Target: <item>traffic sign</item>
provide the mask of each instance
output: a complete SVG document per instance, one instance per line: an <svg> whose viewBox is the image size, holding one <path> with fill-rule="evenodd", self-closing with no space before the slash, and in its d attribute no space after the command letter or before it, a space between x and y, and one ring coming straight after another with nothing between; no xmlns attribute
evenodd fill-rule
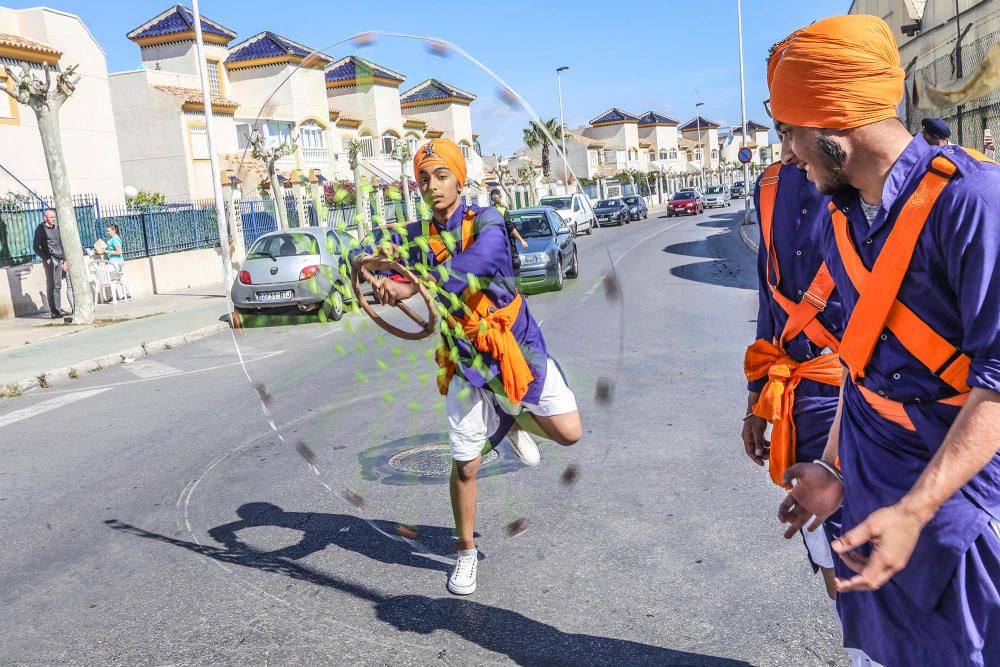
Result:
<svg viewBox="0 0 1000 667"><path fill-rule="evenodd" d="M751 149L746 147L742 147L738 153L738 160L743 164L747 164L751 162L753 158L753 153Z"/></svg>

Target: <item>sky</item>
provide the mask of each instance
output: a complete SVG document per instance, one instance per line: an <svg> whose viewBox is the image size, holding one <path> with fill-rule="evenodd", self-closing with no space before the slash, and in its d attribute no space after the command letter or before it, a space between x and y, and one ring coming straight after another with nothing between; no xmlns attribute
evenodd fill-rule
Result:
<svg viewBox="0 0 1000 667"><path fill-rule="evenodd" d="M473 104L473 130L479 134L484 153L508 154L520 147L520 128L527 124L528 114L505 106L497 98L498 85L481 69L459 55L442 58L432 54L421 41L382 37L366 49L336 42L365 30L383 30L438 38L457 44L508 83L543 119L560 117L555 68L569 66L561 76L565 122L570 128L583 125L613 106L638 115L652 108L684 122L694 117L696 102L704 102L701 115L721 123L739 125L741 115L737 7L737 0L599 2L554 0L506 0L495 4L438 0L428 2L284 3L259 0L201 0L201 13L240 34L237 41L268 29L338 59L353 52L407 76L401 91L433 76L479 96ZM765 59L770 46L794 30L820 18L847 12L851 0L746 0L742 3L747 117L770 125L761 102L767 98ZM80 16L106 52L109 72L137 69L141 65L138 47L124 36L171 5L161 0L47 0L47 6ZM0 0L4 6L15 8L38 6L40 1Z"/></svg>

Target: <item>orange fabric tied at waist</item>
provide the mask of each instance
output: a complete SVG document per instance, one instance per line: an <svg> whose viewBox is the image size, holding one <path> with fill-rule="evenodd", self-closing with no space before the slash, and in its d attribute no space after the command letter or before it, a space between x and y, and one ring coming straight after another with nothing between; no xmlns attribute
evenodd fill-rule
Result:
<svg viewBox="0 0 1000 667"><path fill-rule="evenodd" d="M522 298L519 293L506 307L495 309L487 298L479 293L480 297L476 302L476 306L467 318L452 320L462 327L465 335L477 350L489 354L497 361L507 399L514 404L520 403L534 377L512 330L521 310ZM441 394L446 395L450 381L456 370L456 364L443 343L437 349L436 360L441 369L438 375L438 386Z"/></svg>
<svg viewBox="0 0 1000 667"><path fill-rule="evenodd" d="M907 430L915 432L916 429L904 407L905 403L894 401L860 385L856 385L865 400L879 416L900 426ZM968 399L969 393L962 393L955 396L939 400L938 403L955 406L963 406Z"/></svg>
<svg viewBox="0 0 1000 667"><path fill-rule="evenodd" d="M837 353L818 356L806 362L798 362L773 344L760 338L747 349L744 362L744 369L747 379L751 381L768 378L753 412L773 425L769 461L769 470L772 481L781 486L785 470L796 462L795 457L796 431L793 415L796 388L804 378L833 386L840 386L843 373Z"/></svg>

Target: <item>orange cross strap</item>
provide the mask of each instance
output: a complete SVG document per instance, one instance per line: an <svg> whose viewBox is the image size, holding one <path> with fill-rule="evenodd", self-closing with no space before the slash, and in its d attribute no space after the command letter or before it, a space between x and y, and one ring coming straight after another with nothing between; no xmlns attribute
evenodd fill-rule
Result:
<svg viewBox="0 0 1000 667"><path fill-rule="evenodd" d="M827 347L836 353L841 342L815 317L825 309L827 301L835 286L825 262L819 268L802 300L796 303L784 295L778 288L780 280L780 269L773 241L773 223L780 169L782 165L779 161L765 169L758 186L760 210L759 214L763 240L767 256L765 279L773 299L788 315L784 328L777 340L777 345L782 349L800 333L804 333L816 345L822 349ZM772 283L771 274L773 269L774 279Z"/></svg>

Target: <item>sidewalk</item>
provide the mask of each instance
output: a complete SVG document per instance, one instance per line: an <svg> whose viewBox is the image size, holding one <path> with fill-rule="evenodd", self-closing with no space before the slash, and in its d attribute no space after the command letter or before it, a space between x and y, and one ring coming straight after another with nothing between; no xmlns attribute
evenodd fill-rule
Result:
<svg viewBox="0 0 1000 667"><path fill-rule="evenodd" d="M750 216L750 224L741 225L740 230L741 237L745 244L751 250L756 254L759 249L759 245L760 233L758 225L757 211L753 208L751 203Z"/></svg>
<svg viewBox="0 0 1000 667"><path fill-rule="evenodd" d="M98 367L121 363L121 357L136 357L180 344L225 329L228 325L225 320L227 307L222 286L191 289L139 298L124 302L97 305L97 321L91 326L70 325L40 316L0 320L0 395L10 395L44 384L50 385L65 381L74 375L81 376ZM44 383L38 379L44 375Z"/></svg>

